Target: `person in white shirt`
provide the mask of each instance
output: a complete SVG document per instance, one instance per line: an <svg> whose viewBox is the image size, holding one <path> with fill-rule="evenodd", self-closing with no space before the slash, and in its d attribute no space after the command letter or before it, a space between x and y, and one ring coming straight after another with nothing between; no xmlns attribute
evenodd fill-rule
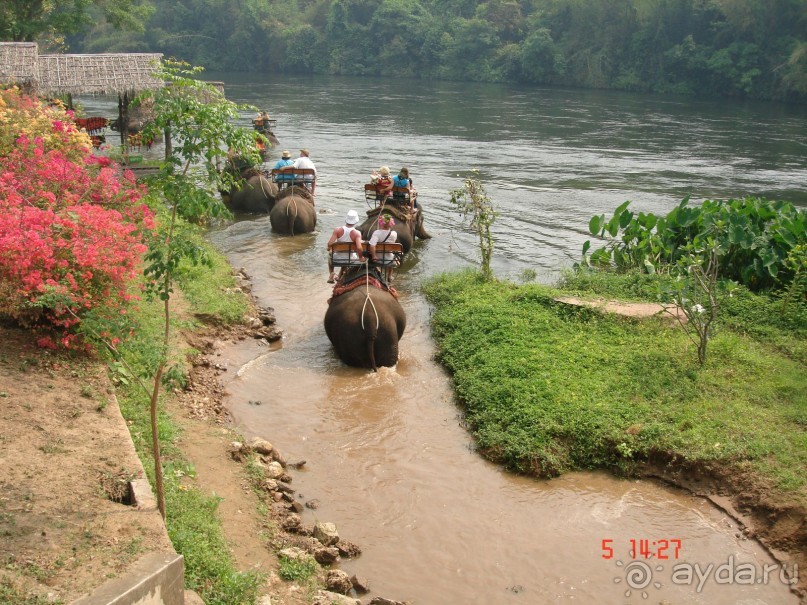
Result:
<svg viewBox="0 0 807 605"><path fill-rule="evenodd" d="M316 171L316 166L310 158L310 154L308 149L300 149L300 155L294 162L293 167L296 169L311 169L314 171L313 178L307 177L303 180L305 185L313 195L316 183L317 172Z"/></svg>
<svg viewBox="0 0 807 605"><path fill-rule="evenodd" d="M359 221L358 213L354 210L350 210L345 219L345 225L335 228L327 244L327 248L329 253L329 272L328 283L335 283L334 269L332 260L343 261L358 261L362 254L362 236L360 231L354 227ZM353 242L356 251L344 252L337 252L333 253L334 259L332 259L330 254L332 245L337 242Z"/></svg>
<svg viewBox="0 0 807 605"><path fill-rule="evenodd" d="M391 274L393 266L394 256L391 252L384 252L379 257L376 253L376 245L386 243L395 243L397 239L397 233L391 229L395 224L394 219L387 214L378 217L378 228L373 233L368 243L368 248L372 262L389 263L384 266L385 277L388 283L391 281Z"/></svg>

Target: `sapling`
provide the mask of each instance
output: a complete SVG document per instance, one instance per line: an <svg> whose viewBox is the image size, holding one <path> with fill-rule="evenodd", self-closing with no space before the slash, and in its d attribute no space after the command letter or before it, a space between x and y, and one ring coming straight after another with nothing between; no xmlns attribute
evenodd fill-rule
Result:
<svg viewBox="0 0 807 605"><path fill-rule="evenodd" d="M464 221L470 218L469 225L472 231L476 234L481 258L481 271L486 279L493 277L490 266L494 245L491 228L496 219L497 213L492 202L487 195L480 179L478 170L472 170L470 176L465 179L462 188L451 191L451 201L462 216Z"/></svg>

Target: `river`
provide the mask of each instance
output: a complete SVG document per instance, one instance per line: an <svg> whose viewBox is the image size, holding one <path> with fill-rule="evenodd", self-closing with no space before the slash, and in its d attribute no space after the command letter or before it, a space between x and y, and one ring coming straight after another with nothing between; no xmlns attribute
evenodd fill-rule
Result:
<svg viewBox="0 0 807 605"><path fill-rule="evenodd" d="M803 107L719 100L671 99L611 92L349 78L294 78L207 74L210 79L225 81L227 98L268 110L276 120L280 149L308 148L318 170L319 229L313 234L291 237L273 235L267 217L243 218L211 230L211 239L252 278L258 303L273 307L285 334L281 344L265 348L252 341L225 349L228 403L239 431L271 440L290 459L309 461L293 478L302 500L320 500L320 508L304 512L304 520L335 521L344 538L362 545L363 556L340 567L369 578L374 594L426 605L524 603L627 603L780 604L797 602L777 573L762 574L774 562L759 544L741 537L733 520L703 500L652 482L619 480L602 473L575 473L546 482L510 475L478 456L453 397L451 379L434 360L435 348L429 333L429 307L417 287L426 276L476 263L476 247L449 203L449 193L475 168L500 213L494 228L493 270L499 277L533 277L548 284L579 258L589 219L630 199L635 210L666 212L688 194L695 201L757 194L807 204L807 110ZM409 166L433 239L417 243L395 281L408 319L398 366L372 374L343 366L335 357L322 327L328 296L325 241L349 209L365 210L362 187L373 168ZM630 559L631 540L670 546L667 559ZM671 575L673 565L690 566L690 583ZM741 563L756 571L750 585L735 573Z"/></svg>

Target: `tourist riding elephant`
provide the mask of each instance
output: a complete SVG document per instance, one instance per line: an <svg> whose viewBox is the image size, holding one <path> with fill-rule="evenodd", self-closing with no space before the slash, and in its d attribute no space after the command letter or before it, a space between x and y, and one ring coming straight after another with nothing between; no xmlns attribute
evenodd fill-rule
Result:
<svg viewBox="0 0 807 605"><path fill-rule="evenodd" d="M398 360L398 343L406 328L406 315L398 300L394 289L383 284L377 271L373 270L367 275L363 267L347 270L334 288L334 292L325 315L324 324L327 335L341 360L349 366L364 367L376 371L378 366L394 366Z"/></svg>
<svg viewBox="0 0 807 605"><path fill-rule="evenodd" d="M377 219L382 212L389 215L396 221L391 230L397 233L396 242L402 244L404 255L408 253L412 246L416 237L423 239L428 239L432 236L427 233L423 225L423 209L421 204L419 211L412 217L409 213L402 210L394 204L386 204L367 211L368 218L358 227L364 239L369 240L373 232L378 228Z"/></svg>
<svg viewBox="0 0 807 605"><path fill-rule="evenodd" d="M235 187L228 192L222 192L222 199L230 211L234 213L269 213L274 205L278 189L277 184L268 179L257 169L251 168L242 172L243 181L240 187Z"/></svg>
<svg viewBox="0 0 807 605"><path fill-rule="evenodd" d="M270 212L270 220L273 232L292 235L313 232L316 226L317 218L313 196L305 187L295 186L289 186L279 191L276 197L275 203Z"/></svg>

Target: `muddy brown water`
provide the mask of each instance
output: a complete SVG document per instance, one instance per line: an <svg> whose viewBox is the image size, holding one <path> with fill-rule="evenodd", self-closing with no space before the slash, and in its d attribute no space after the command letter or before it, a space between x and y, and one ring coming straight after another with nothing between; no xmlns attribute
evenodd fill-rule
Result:
<svg viewBox="0 0 807 605"><path fill-rule="evenodd" d="M342 365L332 351L322 324L329 294L324 252L326 232L291 238L271 235L266 217L237 222L213 232L210 237L251 277L259 303L273 307L285 335L281 343L269 346L248 340L227 348L219 361L225 364L229 407L241 432L271 440L291 460L307 460L304 470L294 473L294 486L301 501L319 500L320 508L303 512L307 524L320 520L337 523L341 536L362 546L362 556L339 567L370 579L373 594L425 604L569 603L634 603L775 604L796 603L773 560L757 542L741 539L735 522L704 500L649 481L621 480L602 473L574 473L547 482L513 475L482 459L475 450L453 397L450 378L433 359L435 351L429 332L429 306L404 272L397 282L408 322L398 365L374 374ZM669 559L630 557L631 539L656 551L667 542ZM603 539L615 550L612 559L603 558Z"/></svg>

